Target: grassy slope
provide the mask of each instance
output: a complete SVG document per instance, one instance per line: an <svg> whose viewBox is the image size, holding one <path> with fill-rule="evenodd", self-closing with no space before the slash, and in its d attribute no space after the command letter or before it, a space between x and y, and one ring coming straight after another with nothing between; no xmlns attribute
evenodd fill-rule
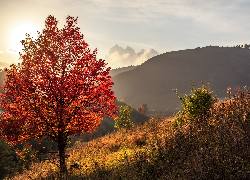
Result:
<svg viewBox="0 0 250 180"><path fill-rule="evenodd" d="M94 140L88 143L80 143L67 150L69 156L67 162L68 168L73 164L77 163L80 167L69 170L69 179L246 179L250 177L250 108L250 92L244 93L239 91L233 99L223 102L221 101L215 104L208 117L200 117L186 122L184 126L175 128L170 126L174 119L174 117L154 119L142 125L138 125L126 130L119 131ZM44 179L58 179L58 170L57 166L47 162L35 164L29 169L12 179Z"/></svg>
<svg viewBox="0 0 250 180"><path fill-rule="evenodd" d="M105 137L98 138L88 143L80 143L76 145L72 148L67 149L67 153L70 155L67 161L68 166L76 163L82 166L81 173L88 175L93 178L96 173L92 172L96 161L100 166L104 166L109 169L113 169L112 175L108 173L110 177L117 177L118 170L115 168L122 168L123 160L126 152L128 158L132 162L134 158L135 152L141 151L146 152L149 147L149 144L154 145L160 137L163 138L163 135L158 131L162 131L158 127L164 128L162 130L169 126L170 119L166 119L161 122L159 120L151 121L142 125L135 126L130 129L126 130L125 129L105 136ZM52 172L59 170L56 166L46 162L44 163L36 164L29 170L24 171L22 175L17 176L13 179L24 179L29 177L33 179L40 177L45 177ZM72 178L80 173L78 169L74 169L72 176ZM125 176L126 172L124 172L122 176ZM148 153L152 152L152 150L149 150Z"/></svg>

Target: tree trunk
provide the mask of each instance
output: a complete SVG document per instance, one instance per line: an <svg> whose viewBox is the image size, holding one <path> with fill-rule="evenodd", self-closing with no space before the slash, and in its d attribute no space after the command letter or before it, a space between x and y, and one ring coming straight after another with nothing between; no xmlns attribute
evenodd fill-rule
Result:
<svg viewBox="0 0 250 180"><path fill-rule="evenodd" d="M66 141L62 131L59 131L58 136L58 146L60 161L60 174L65 173L66 173L66 177L67 175L67 169L65 159L67 158L65 158L66 156L65 155Z"/></svg>

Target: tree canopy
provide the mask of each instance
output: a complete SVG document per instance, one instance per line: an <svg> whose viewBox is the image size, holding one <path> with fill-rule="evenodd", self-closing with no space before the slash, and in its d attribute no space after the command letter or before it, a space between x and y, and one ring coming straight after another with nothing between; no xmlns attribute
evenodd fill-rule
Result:
<svg viewBox="0 0 250 180"><path fill-rule="evenodd" d="M17 65L13 64L8 68L4 69L7 74L7 79L4 85L0 87L6 91L1 94L0 105L5 109L0 120L0 136L11 145L28 141L33 138L36 139L47 137L53 139L58 145L60 160L60 166L62 171L66 171L65 160L65 151L66 143L70 135L87 132L96 131L104 116L116 117L117 111L114 101L116 98L111 90L113 83L109 75L110 67L106 68L106 63L102 59L96 60L97 48L91 53L86 42L83 39L83 35L79 32L79 28L75 26L77 19L69 16L67 18L67 24L60 31L57 27L58 21L52 16L48 16L45 22L45 28L42 32L38 32L38 38L34 40L29 34L26 34L26 40L21 41L24 48L20 56L22 62Z"/></svg>

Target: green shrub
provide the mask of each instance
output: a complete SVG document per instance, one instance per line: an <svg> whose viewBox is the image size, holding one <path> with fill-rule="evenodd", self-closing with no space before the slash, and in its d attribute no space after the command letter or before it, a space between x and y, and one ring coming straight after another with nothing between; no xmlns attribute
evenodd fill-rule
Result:
<svg viewBox="0 0 250 180"><path fill-rule="evenodd" d="M35 150L30 146L24 145L20 155L20 159L23 161L24 165L27 168L25 169L29 169L30 166L32 162L36 162L38 161Z"/></svg>
<svg viewBox="0 0 250 180"><path fill-rule="evenodd" d="M130 117L130 115L132 111L132 106L118 106L119 112L117 118L114 118L115 122L115 126L113 126L119 130L125 128L127 128L133 126L133 122L131 122Z"/></svg>
<svg viewBox="0 0 250 180"><path fill-rule="evenodd" d="M185 94L183 98L181 97L177 94L177 89L175 90L174 91L182 102L182 109L176 114L174 123L173 124L175 127L180 126L182 126L186 119L187 120L191 120L201 115L206 116L210 109L212 105L213 104L217 101L216 97L213 96L213 91L209 92L208 84L196 89L193 82L192 82L192 86L190 95Z"/></svg>
<svg viewBox="0 0 250 180"><path fill-rule="evenodd" d="M19 172L19 173L22 172L24 163L16 153L13 147L8 144L1 138L0 139L0 179L4 179L5 175L7 177L11 177L14 173Z"/></svg>

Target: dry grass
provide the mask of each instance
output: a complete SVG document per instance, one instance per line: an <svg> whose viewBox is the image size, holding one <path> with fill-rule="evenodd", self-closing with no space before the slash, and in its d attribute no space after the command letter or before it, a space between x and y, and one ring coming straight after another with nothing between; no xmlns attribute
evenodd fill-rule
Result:
<svg viewBox="0 0 250 180"><path fill-rule="evenodd" d="M69 171L67 179L248 179L250 176L250 90L245 88L245 92L239 89L237 90L232 98L224 102L220 101L215 103L207 117L199 117L190 121L185 122L184 126L180 127L171 127L174 117L154 119L142 125L135 126L129 129L125 129L94 140L88 143L81 143L67 150L68 157L67 164ZM14 180L25 179L59 179L58 176L59 169L55 164L47 162L31 165L30 170L26 170L21 174L15 176ZM70 169L70 165L77 163L79 167Z"/></svg>

